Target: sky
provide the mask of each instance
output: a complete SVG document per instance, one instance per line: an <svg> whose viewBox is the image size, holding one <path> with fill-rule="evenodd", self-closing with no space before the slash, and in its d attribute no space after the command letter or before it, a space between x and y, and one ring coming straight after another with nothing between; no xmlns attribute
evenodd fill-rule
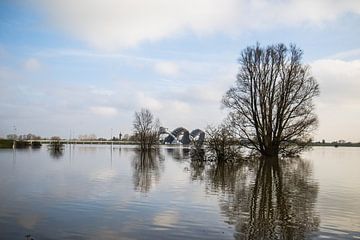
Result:
<svg viewBox="0 0 360 240"><path fill-rule="evenodd" d="M295 44L304 51L303 63L311 66L311 72L320 85L321 94L315 101L320 126L314 134L314 140L344 140L360 142L360 0L191 0L76 0L0 0L0 138L12 133L21 134L31 133L47 137L54 136L68 137L89 134L107 138L118 133L132 133L132 124L134 112L147 107L159 118L163 126L172 129L181 126L191 130L219 123L226 117L226 110L221 107L221 98L229 87L235 82L238 69L237 60L242 50L259 42L263 46L276 43Z"/></svg>

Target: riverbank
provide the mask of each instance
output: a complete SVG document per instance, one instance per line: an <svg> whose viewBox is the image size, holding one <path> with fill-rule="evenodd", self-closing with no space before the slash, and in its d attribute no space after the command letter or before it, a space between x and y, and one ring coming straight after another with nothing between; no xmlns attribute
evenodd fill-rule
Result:
<svg viewBox="0 0 360 240"><path fill-rule="evenodd" d="M0 148L12 148L13 146L13 140L4 139L0 139Z"/></svg>
<svg viewBox="0 0 360 240"><path fill-rule="evenodd" d="M309 146L328 147L360 147L360 143L349 143L351 142L343 143L335 143L337 142L329 143L314 142L309 144L311 145Z"/></svg>
<svg viewBox="0 0 360 240"><path fill-rule="evenodd" d="M27 147L38 148L42 146L40 145L42 145L40 141L22 141L16 140L14 145L14 140L8 139L0 139L0 148L4 148L7 149L12 148L15 146L17 148L29 148Z"/></svg>

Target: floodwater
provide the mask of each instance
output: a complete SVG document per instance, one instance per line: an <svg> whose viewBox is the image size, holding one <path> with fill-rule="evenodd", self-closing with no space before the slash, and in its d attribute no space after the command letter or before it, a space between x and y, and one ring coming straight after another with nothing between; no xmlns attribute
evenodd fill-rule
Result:
<svg viewBox="0 0 360 240"><path fill-rule="evenodd" d="M62 152L54 153L44 146L40 149L14 150L0 150L0 239L26 239L25 235L29 234L34 239L244 239L360 239L360 148L344 148L318 147L304 154L301 159L289 159L278 164L274 162L263 162L226 165L206 164L202 162L191 161L190 150L185 148L171 148L161 147L158 153L142 156L131 146L114 146L112 150L110 146L84 145L66 146Z"/></svg>

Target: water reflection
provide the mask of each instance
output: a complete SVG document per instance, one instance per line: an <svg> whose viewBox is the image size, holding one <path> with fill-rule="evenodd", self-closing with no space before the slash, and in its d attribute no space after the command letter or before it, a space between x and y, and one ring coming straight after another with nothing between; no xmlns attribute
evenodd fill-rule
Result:
<svg viewBox="0 0 360 240"><path fill-rule="evenodd" d="M158 151L152 151L148 152L136 151L135 156L132 162L133 170L133 179L134 187L136 191L144 192L145 193L149 191L153 185L159 182L160 178L160 171L162 167L163 158Z"/></svg>
<svg viewBox="0 0 360 240"><path fill-rule="evenodd" d="M219 201L221 212L228 218L227 223L235 226L235 239L305 239L314 232L318 230L320 220L315 210L315 203L317 199L318 187L317 183L311 180L311 165L301 159L280 160L274 159L270 160L260 160L258 164L245 163L237 164L209 164L204 167L204 163L197 163L193 162L191 165L192 178L194 178L206 181L206 187L208 192L217 192L219 195Z"/></svg>
<svg viewBox="0 0 360 240"><path fill-rule="evenodd" d="M219 239L352 239L360 237L359 201L360 197L359 148L337 148L315 149L302 159L290 159L278 162L267 162L253 161L223 164L203 161L203 153L190 152L191 160L176 161L169 152L178 154L180 150L168 151L168 146L161 147L158 151L146 156L136 151L135 146L113 146L111 167L111 147L107 145L65 145L62 161L52 161L47 146L35 151L31 149L4 149L0 151L0 225L0 239L23 239L27 233L37 239ZM86 151L85 147L98 149Z"/></svg>
<svg viewBox="0 0 360 240"><path fill-rule="evenodd" d="M64 145L59 142L54 142L49 145L48 144L48 149L51 157L56 160L60 159L63 155L64 149Z"/></svg>
<svg viewBox="0 0 360 240"><path fill-rule="evenodd" d="M252 192L250 204L250 214L248 222L244 221L237 225L237 230L241 233L246 233L246 239L256 239L260 238L275 239L303 239L312 232L318 229L319 223L319 218L314 211L314 204L316 200L318 190L318 186L309 182L309 165L298 159L298 161L293 161L281 167L277 160L271 161L266 160L262 161L258 170ZM245 235L239 234L240 239Z"/></svg>
<svg viewBox="0 0 360 240"><path fill-rule="evenodd" d="M167 154L171 156L174 160L181 162L185 161L190 158L190 153L191 149L186 147L178 147L174 148L166 148L166 150Z"/></svg>

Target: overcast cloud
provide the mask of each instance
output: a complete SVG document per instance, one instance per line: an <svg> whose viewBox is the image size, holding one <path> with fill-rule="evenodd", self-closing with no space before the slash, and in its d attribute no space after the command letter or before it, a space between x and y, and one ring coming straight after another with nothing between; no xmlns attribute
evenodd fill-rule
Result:
<svg viewBox="0 0 360 240"><path fill-rule="evenodd" d="M0 137L13 132L16 125L17 133L33 133L45 136L59 135L66 138L70 131L76 135L93 133L100 137L108 137L111 128L116 132L131 133L134 111L144 107L150 109L161 121L164 126L171 129L182 125L189 129L204 128L209 124L219 123L227 114L220 104L222 96L235 80L238 66L236 61L242 49L257 42L264 44L282 42L295 43L305 51L304 63L309 64L320 85L321 95L316 101L320 124L315 139L360 141L360 132L357 121L360 117L360 84L360 29L360 1L354 0L341 1L331 0L266 1L222 0L173 1L161 0L148 1L86 0L71 1L67 0L29 0L24 2L2 2L1 13L4 20L0 26Z"/></svg>
<svg viewBox="0 0 360 240"><path fill-rule="evenodd" d="M144 42L153 42L165 38L176 38L188 30L198 35L204 35L219 32L230 34L240 34L248 30L270 28L281 26L318 25L328 24L344 14L351 13L360 14L360 2L356 0L299 0L277 1L255 0L196 0L192 1L172 0L155 0L151 1L143 0L104 0L100 1L94 0L56 0L52 1L42 0L33 0L38 8L46 13L52 25L91 45L101 49L112 50L121 48L132 47Z"/></svg>

